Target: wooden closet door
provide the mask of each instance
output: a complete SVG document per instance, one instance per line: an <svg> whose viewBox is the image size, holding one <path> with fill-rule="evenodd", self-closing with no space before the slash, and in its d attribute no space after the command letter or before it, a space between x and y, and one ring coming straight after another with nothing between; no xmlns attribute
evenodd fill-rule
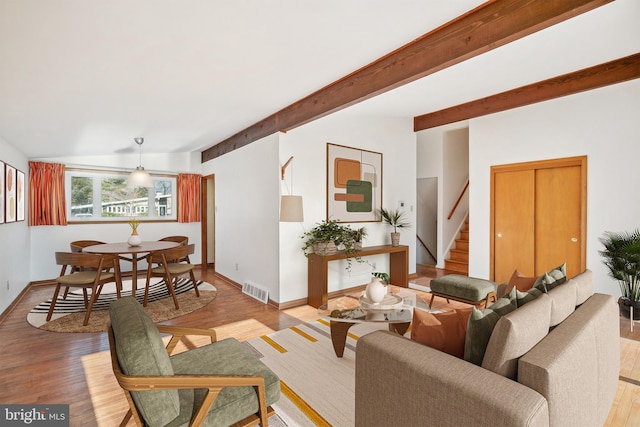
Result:
<svg viewBox="0 0 640 427"><path fill-rule="evenodd" d="M527 276L533 275L534 269L534 246L535 194L535 170L521 170L496 173L494 177L494 225L493 229L494 249L494 281L501 283L507 282L516 268Z"/></svg>
<svg viewBox="0 0 640 427"><path fill-rule="evenodd" d="M582 271L581 254L581 169L577 166L567 166L563 167L540 169L536 171L536 185L535 268L535 274L540 275L566 262L567 270L567 277L572 277Z"/></svg>
<svg viewBox="0 0 640 427"><path fill-rule="evenodd" d="M568 277L572 277L586 269L586 190L587 160L586 156L575 157L497 166L491 168L492 183L491 218L491 279L499 283L506 283L516 268L526 276L538 276L566 262Z"/></svg>

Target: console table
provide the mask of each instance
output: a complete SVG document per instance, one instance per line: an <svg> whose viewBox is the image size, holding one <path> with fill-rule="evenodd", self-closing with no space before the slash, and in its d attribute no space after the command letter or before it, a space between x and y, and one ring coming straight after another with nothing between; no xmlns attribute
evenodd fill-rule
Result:
<svg viewBox="0 0 640 427"><path fill-rule="evenodd" d="M328 298L328 264L330 261L346 259L355 256L352 254L348 255L343 251L339 251L335 254L331 255L326 255L308 254L308 304L316 308L327 304ZM389 253L389 268L390 281L393 285L401 287L408 287L408 251L409 247L405 245L394 246L388 245L381 245L362 248L361 250L357 251L357 255L361 257Z"/></svg>

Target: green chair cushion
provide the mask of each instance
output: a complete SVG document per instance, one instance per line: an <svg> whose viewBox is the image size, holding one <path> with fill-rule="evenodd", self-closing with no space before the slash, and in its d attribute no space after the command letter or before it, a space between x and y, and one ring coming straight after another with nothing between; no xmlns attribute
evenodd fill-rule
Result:
<svg viewBox="0 0 640 427"><path fill-rule="evenodd" d="M175 374L220 375L239 375L260 376L264 378L265 382L267 406L277 402L280 396L280 381L276 374L260 361L246 346L235 339L229 338L214 343L171 356L171 360ZM252 387L227 387L220 392L202 426L228 426L250 415L258 412L259 408L257 396L257 390ZM186 425L194 414L194 410L204 398L205 390L201 389L179 390L180 395L181 409L180 415L167 426L172 427Z"/></svg>
<svg viewBox="0 0 640 427"><path fill-rule="evenodd" d="M497 284L491 281L483 279L464 276L464 275L451 274L436 278L431 280L430 285L431 290L437 293L463 299L470 301L481 301L491 292L496 292L497 288Z"/></svg>
<svg viewBox="0 0 640 427"><path fill-rule="evenodd" d="M111 324L114 333L116 352L121 369L124 374L134 376L173 376L174 372L172 364L161 337L154 323L143 308L134 298L129 296L120 298L110 304L109 312ZM149 426L164 426L176 418L180 412L180 404L178 390L155 390L151 391L132 392L131 394L137 408Z"/></svg>

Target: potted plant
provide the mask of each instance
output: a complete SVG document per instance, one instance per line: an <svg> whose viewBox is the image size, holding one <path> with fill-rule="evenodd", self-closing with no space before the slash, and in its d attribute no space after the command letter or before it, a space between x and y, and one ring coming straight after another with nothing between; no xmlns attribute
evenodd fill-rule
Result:
<svg viewBox="0 0 640 427"><path fill-rule="evenodd" d="M355 250L361 250L363 246L362 242L365 237L366 237L368 233L365 227L364 226L352 231L353 233L353 237L355 244L354 246Z"/></svg>
<svg viewBox="0 0 640 427"><path fill-rule="evenodd" d="M630 307L633 307L634 314L633 316L634 320L640 320L640 230L636 229L635 231L618 233L612 232L605 232L604 236L599 239L605 249L598 251L603 258L603 263L607 266L610 276L618 281L620 287L621 295L619 302L620 313L625 317L630 318Z"/></svg>
<svg viewBox="0 0 640 427"><path fill-rule="evenodd" d="M324 221L324 220L310 230L304 233L301 237L304 241L302 249L304 254L314 253L320 255L332 255L336 253L340 247L346 254L353 255L346 258L347 264L347 270L351 270L352 259L356 259L360 263L362 259L357 255L356 240L357 231L346 225L341 225L335 220Z"/></svg>
<svg viewBox="0 0 640 427"><path fill-rule="evenodd" d="M392 246L399 246L400 234L398 231L399 228L408 228L412 225L408 222L405 217L405 212L398 209L394 210L387 210L383 208L379 208L378 212L381 217L383 221L390 225L395 229L391 232Z"/></svg>

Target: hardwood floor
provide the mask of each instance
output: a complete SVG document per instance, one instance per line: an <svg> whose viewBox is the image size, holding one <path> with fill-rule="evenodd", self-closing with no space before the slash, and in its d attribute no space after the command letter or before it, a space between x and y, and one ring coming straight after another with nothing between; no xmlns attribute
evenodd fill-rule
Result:
<svg viewBox="0 0 640 427"><path fill-rule="evenodd" d="M37 286L28 291L12 310L4 315L0 327L0 375L3 385L0 389L0 404L70 404L70 426L117 426L127 409L127 404L111 370L106 333L59 333L42 331L32 327L25 320L30 309L53 294L53 286ZM187 326L215 328L219 338L234 337L245 340L318 318L316 310L308 305L280 311L242 294L238 288L215 278L212 270L196 270L196 277L214 284L218 290L216 300L194 313L163 323ZM606 426L640 426L640 323L635 326L633 334L629 330L629 322L621 320L621 379L615 401ZM420 277L414 281L427 285L430 278L442 275L444 271L426 267L417 269ZM447 303L438 297L434 305L441 306ZM194 341L187 343L188 348L205 342Z"/></svg>

